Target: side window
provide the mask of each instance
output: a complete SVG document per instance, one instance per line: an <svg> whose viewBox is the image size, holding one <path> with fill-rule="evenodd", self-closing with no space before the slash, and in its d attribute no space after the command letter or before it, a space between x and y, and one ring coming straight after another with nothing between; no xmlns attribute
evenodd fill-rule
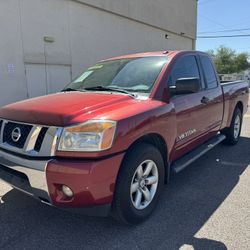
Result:
<svg viewBox="0 0 250 250"><path fill-rule="evenodd" d="M203 68L204 72L204 75L208 90L209 89L214 88L218 86L218 84L216 74L213 65L209 57L205 56L201 56L201 64Z"/></svg>
<svg viewBox="0 0 250 250"><path fill-rule="evenodd" d="M168 81L169 86L171 86L175 85L176 80L177 80L180 78L200 78L199 70L198 69L196 58L193 56L185 56L182 58L180 58L174 66L172 72L170 76L169 83Z"/></svg>

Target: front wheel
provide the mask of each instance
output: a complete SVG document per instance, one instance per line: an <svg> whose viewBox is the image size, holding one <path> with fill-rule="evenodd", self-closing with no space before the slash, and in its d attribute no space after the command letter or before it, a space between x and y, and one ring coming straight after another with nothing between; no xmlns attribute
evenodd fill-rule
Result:
<svg viewBox="0 0 250 250"><path fill-rule="evenodd" d="M241 131L242 123L242 113L240 109L238 108L236 108L233 115L231 123L229 128L224 129L222 132L226 137L225 143L230 145L234 145L238 143Z"/></svg>
<svg viewBox="0 0 250 250"><path fill-rule="evenodd" d="M162 156L158 149L152 145L143 143L137 145L128 152L125 158L118 176L114 198L112 209L113 209L113 214L116 219L127 224L137 224L144 221L153 211L159 199L160 192L164 184L164 164Z"/></svg>

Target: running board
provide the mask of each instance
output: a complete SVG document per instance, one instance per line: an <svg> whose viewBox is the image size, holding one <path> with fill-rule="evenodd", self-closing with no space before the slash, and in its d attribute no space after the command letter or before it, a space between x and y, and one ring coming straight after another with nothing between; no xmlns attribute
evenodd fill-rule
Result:
<svg viewBox="0 0 250 250"><path fill-rule="evenodd" d="M225 135L220 134L215 137L211 139L197 148L192 151L179 159L173 163L171 167L173 171L174 174L176 174L180 172L186 168L189 165L199 158L212 149L226 138Z"/></svg>

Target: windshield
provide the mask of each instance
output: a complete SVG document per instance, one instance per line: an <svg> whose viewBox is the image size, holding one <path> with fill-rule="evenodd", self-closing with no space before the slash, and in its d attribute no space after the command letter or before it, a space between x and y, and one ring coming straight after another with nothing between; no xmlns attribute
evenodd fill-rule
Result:
<svg viewBox="0 0 250 250"><path fill-rule="evenodd" d="M167 57L147 57L143 58L135 58L115 60L101 62L91 67L86 71L78 77L71 83L65 89L80 90L91 90L91 88L100 87L125 90L130 92L145 93L150 93L151 90L161 71L163 67L168 61Z"/></svg>

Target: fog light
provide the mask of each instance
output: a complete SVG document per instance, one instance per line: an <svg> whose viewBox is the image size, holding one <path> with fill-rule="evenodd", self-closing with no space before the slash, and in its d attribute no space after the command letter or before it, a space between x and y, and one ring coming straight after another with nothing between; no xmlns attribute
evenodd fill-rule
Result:
<svg viewBox="0 0 250 250"><path fill-rule="evenodd" d="M66 196L70 198L73 197L73 192L68 186L64 185L62 185L62 191L64 194Z"/></svg>

